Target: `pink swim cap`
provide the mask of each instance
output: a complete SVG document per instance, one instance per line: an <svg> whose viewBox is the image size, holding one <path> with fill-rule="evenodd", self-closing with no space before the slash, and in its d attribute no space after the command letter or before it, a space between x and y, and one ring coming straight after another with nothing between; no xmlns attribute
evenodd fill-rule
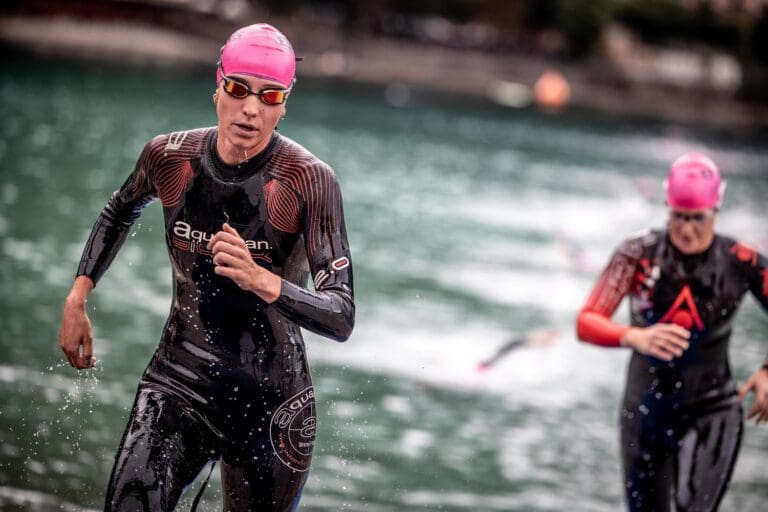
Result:
<svg viewBox="0 0 768 512"><path fill-rule="evenodd" d="M296 58L292 46L286 37L279 30L268 24L260 23L241 28L234 32L221 49L220 58L217 68L217 86L222 79L222 75L237 74L243 74L277 82L287 88L291 87L295 77Z"/></svg>
<svg viewBox="0 0 768 512"><path fill-rule="evenodd" d="M720 207L726 183L721 180L720 173L714 162L705 155L695 152L685 154L674 161L670 169L669 174L664 183L667 196L667 203L669 207L694 210Z"/></svg>

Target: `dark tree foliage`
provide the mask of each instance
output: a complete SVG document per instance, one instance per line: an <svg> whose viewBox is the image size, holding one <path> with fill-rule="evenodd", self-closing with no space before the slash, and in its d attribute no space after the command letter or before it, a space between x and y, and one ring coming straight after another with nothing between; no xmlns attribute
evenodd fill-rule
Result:
<svg viewBox="0 0 768 512"><path fill-rule="evenodd" d="M591 0L587 2L579 0L560 0L556 5L556 26L563 31L570 44L570 54L575 57L582 57L588 55L593 49L605 29L613 19L613 12L615 4L614 0Z"/></svg>
<svg viewBox="0 0 768 512"><path fill-rule="evenodd" d="M468 41L459 35L435 39L424 35L424 19L441 18L459 26L471 23L481 23L495 28L499 35L485 46L475 46L483 49L536 51L536 36L545 30L559 32L566 42L564 57L581 58L591 55L607 27L614 23L621 23L648 43L659 45L679 44L715 47L737 56L744 67L744 93L750 97L768 96L768 59L768 7L764 7L762 15L758 17L735 13L722 14L714 11L711 2L701 0L695 8L687 7L678 0L370 0L250 0L255 4L281 15L289 15L301 9L329 12L340 22L342 30L352 33L373 33L385 36L462 48Z"/></svg>
<svg viewBox="0 0 768 512"><path fill-rule="evenodd" d="M750 52L758 62L764 65L768 65L768 6L764 7L760 17L752 28L749 40L749 48Z"/></svg>

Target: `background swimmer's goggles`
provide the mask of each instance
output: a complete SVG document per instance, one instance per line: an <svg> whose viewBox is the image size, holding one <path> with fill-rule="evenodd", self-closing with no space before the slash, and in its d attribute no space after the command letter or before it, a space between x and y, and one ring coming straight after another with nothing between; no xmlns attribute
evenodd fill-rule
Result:
<svg viewBox="0 0 768 512"><path fill-rule="evenodd" d="M670 217L673 221L682 222L688 222L701 223L713 216L717 211L717 209L714 209L703 212L695 213L685 213L673 210L670 211Z"/></svg>
<svg viewBox="0 0 768 512"><path fill-rule="evenodd" d="M288 89L276 89L268 88L257 92L251 89L248 85L227 76L223 76L223 89L231 96L240 99L244 99L251 94L256 96L265 104L271 106L279 105L285 102L289 93Z"/></svg>

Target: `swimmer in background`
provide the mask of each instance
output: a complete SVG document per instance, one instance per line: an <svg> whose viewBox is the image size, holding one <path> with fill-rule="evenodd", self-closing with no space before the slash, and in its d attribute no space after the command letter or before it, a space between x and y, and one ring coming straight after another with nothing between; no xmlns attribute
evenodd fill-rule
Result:
<svg viewBox="0 0 768 512"><path fill-rule="evenodd" d="M295 82L296 55L285 36L269 24L256 24L235 31L221 49L213 97L218 126L159 135L146 144L131 175L112 196L96 222L84 251L73 287L65 302L59 342L70 364L79 370L93 366L93 335L85 307L86 298L109 266L144 207L158 199L162 203L167 244L173 272L173 304L158 347L142 377L108 485L105 511L172 511L184 491L208 462L219 460L225 511L292 511L297 508L312 459L317 421L314 391L300 327L343 342L350 336L354 321L352 270L339 185L332 169L299 144L275 131ZM311 273L315 291L305 288Z"/></svg>
<svg viewBox="0 0 768 512"><path fill-rule="evenodd" d="M731 374L728 347L737 308L748 290L768 312L768 258L744 244L713 231L725 187L715 164L703 154L689 153L674 161L665 184L669 215L667 229L650 231L627 239L617 248L577 318L577 335L581 340L605 347L628 347L632 350L620 420L625 495L629 511L670 511L673 498L678 511L715 511L724 495L736 461L743 429L742 400L752 391L756 397L746 417L760 422L768 421L768 358L739 390ZM626 295L630 297L631 325L616 323L610 318Z"/></svg>
<svg viewBox="0 0 768 512"><path fill-rule="evenodd" d="M479 363L476 370L480 372L485 372L489 370L505 357L512 352L523 348L534 347L547 347L553 345L557 340L560 334L555 330L547 330L534 332L526 336L513 338L502 345L493 355Z"/></svg>

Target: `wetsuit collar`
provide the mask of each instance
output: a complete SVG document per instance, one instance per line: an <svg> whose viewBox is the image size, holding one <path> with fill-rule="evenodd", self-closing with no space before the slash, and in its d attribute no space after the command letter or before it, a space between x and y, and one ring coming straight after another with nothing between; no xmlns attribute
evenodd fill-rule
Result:
<svg viewBox="0 0 768 512"><path fill-rule="evenodd" d="M712 242L703 252L692 254L686 254L681 251L675 246L670 237L668 231L665 231L665 241L667 246L673 255L672 261L676 261L676 268L680 275L689 277L695 274L697 269L701 268L711 255L717 238L717 233L713 238Z"/></svg>
<svg viewBox="0 0 768 512"><path fill-rule="evenodd" d="M274 153L281 137L274 131L267 146L259 153L245 161L238 164L231 165L224 162L220 157L216 148L217 134L219 130L213 129L208 144L208 153L211 165L211 171L215 176L223 181L232 182L239 182L248 179L260 171L263 166L267 163Z"/></svg>
<svg viewBox="0 0 768 512"><path fill-rule="evenodd" d="M717 234L715 233L710 244L704 251L692 254L686 254L679 250L673 243L668 230L664 230L665 239L667 244L672 250L676 256L685 261L703 259L705 259L712 250L715 245L715 242L717 238Z"/></svg>

